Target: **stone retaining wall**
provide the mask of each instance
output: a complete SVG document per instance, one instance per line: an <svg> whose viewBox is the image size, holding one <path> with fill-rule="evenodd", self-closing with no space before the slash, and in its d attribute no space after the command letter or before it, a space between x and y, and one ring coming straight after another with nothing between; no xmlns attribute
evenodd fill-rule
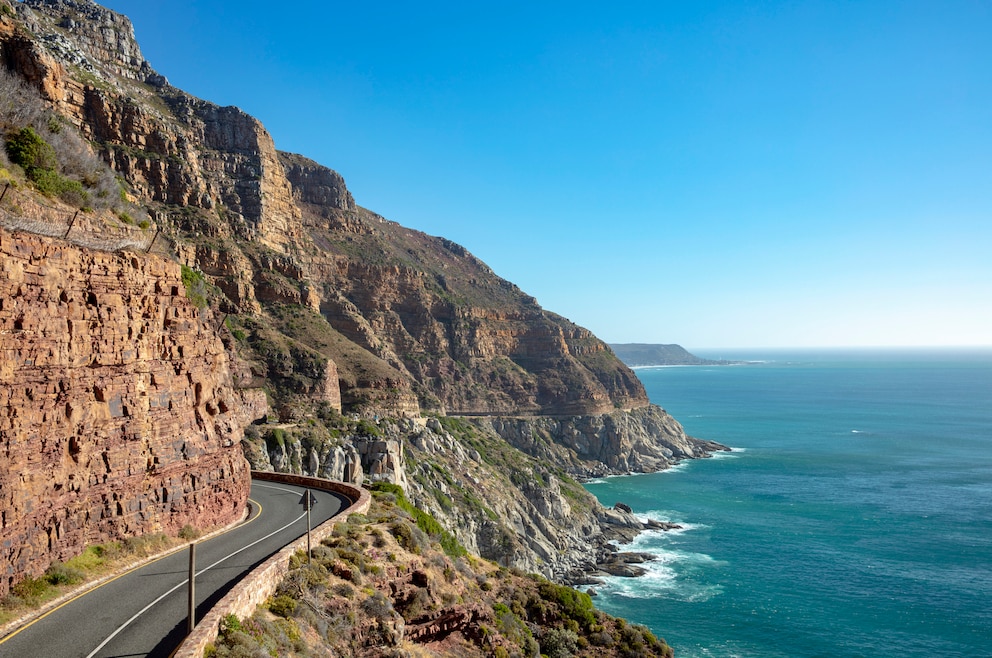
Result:
<svg viewBox="0 0 992 658"><path fill-rule="evenodd" d="M266 561L243 579L206 614L173 654L173 658L202 658L204 650L217 637L221 620L230 613L242 618L252 615L257 606L264 602L273 592L288 572L290 557L298 550L305 550L307 540L304 536L285 547ZM304 476L269 472L253 471L252 475L255 479L293 484L342 494L354 500L353 504L311 531L312 542L319 542L331 533L335 524L354 513L364 513L368 511L371 499L368 491L348 484Z"/></svg>

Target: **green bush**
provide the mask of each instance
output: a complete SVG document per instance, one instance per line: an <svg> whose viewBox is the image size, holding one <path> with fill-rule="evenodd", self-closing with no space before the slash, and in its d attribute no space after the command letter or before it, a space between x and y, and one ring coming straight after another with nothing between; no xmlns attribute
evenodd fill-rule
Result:
<svg viewBox="0 0 992 658"><path fill-rule="evenodd" d="M58 197L67 203L81 208L89 199L89 195L80 182L65 177L53 169L33 169L26 172L29 178L40 192L50 197Z"/></svg>
<svg viewBox="0 0 992 658"><path fill-rule="evenodd" d="M20 166L24 169L29 178L33 179L32 170L54 170L57 165L57 160L54 148L49 144L31 127L25 127L11 135L6 142L6 149L11 162Z"/></svg>
<svg viewBox="0 0 992 658"><path fill-rule="evenodd" d="M57 562L47 569L45 575L45 580L52 585L73 585L83 581L84 575L80 570L69 567L60 562Z"/></svg>
<svg viewBox="0 0 992 658"><path fill-rule="evenodd" d="M288 595L282 594L271 599L268 603L268 609L274 614L281 617L288 618L295 610L298 603L295 599Z"/></svg>
<svg viewBox="0 0 992 658"><path fill-rule="evenodd" d="M454 536L440 525L434 517L411 504L405 497L402 487L391 483L377 482L370 487L370 491L390 494L395 496L397 506L408 513L414 520L419 529L438 542L445 553L454 558L467 555L467 551L457 540ZM390 529L404 547L412 552L419 552L402 543L408 538L399 536L395 528ZM415 546L417 542L409 542Z"/></svg>
<svg viewBox="0 0 992 658"><path fill-rule="evenodd" d="M358 421L356 428L356 432L361 436L372 437L380 437L382 433L379 427L374 423L365 419L363 419Z"/></svg>
<svg viewBox="0 0 992 658"><path fill-rule="evenodd" d="M207 305L207 285L203 274L185 265L181 265L181 275L182 281L186 290L186 296L195 306L202 309Z"/></svg>
<svg viewBox="0 0 992 658"><path fill-rule="evenodd" d="M87 203L89 196L81 182L67 178L57 171L58 161L55 149L41 136L32 127L28 126L12 134L5 143L10 161L22 167L28 179L32 181L40 192L51 197L58 197L68 203L80 207Z"/></svg>
<svg viewBox="0 0 992 658"><path fill-rule="evenodd" d="M596 621L594 606L589 595L566 586L558 585L548 581L540 583L538 590L542 599L556 604L561 608L563 616L578 623L582 627L588 629L592 627Z"/></svg>

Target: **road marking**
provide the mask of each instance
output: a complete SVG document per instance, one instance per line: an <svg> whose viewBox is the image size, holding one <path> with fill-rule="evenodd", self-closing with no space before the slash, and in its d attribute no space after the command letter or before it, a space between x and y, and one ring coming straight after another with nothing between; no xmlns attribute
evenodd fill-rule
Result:
<svg viewBox="0 0 992 658"><path fill-rule="evenodd" d="M175 591L187 584L190 579L187 578L160 596L130 618L110 635L85 658L92 658L114 638L142 615ZM301 514L300 516L282 527L255 541L233 552L194 574L194 578L200 575L224 561L284 530L304 518L305 514Z"/></svg>
<svg viewBox="0 0 992 658"><path fill-rule="evenodd" d="M0 639L1 645L28 628L64 607L85 596L119 579L156 562L169 557L185 549L189 544L178 547L156 558L134 566L115 576L81 592L41 615ZM217 534L209 539L212 540L234 530L241 528L261 517L262 506L251 498L247 499L257 507L257 513L251 518Z"/></svg>

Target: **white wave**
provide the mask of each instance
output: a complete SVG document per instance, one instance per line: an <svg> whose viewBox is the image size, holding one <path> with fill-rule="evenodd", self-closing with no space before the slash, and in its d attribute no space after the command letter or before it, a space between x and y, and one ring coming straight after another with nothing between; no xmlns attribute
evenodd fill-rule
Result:
<svg viewBox="0 0 992 658"><path fill-rule="evenodd" d="M640 535L629 545L635 545L640 537L651 536L652 534L675 535L694 530L706 528L709 526L701 524L686 522L678 512L670 510L647 510L647 511L635 513L635 517L644 524L653 521L665 523L672 523L680 525L680 529L663 530L657 529L649 529Z"/></svg>
<svg viewBox="0 0 992 658"><path fill-rule="evenodd" d="M691 462L692 461L687 459L676 463L663 470L656 472L663 474L671 474L678 473L688 468Z"/></svg>
<svg viewBox="0 0 992 658"><path fill-rule="evenodd" d="M655 560L636 565L646 570L643 575L635 578L608 576L603 578L604 584L597 588L607 595L631 599L649 599L663 596L689 602L698 602L705 601L723 592L723 586L718 583L709 582L699 577L701 571L708 571L725 565L706 554L656 548L644 552L648 552L655 556Z"/></svg>

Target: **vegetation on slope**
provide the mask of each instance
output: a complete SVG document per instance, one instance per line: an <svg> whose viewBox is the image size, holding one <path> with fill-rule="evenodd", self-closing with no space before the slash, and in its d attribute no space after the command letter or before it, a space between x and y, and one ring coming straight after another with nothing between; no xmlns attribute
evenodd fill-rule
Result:
<svg viewBox="0 0 992 658"><path fill-rule="evenodd" d="M588 594L482 560L445 551L437 536L423 530L429 516L410 507L397 487L376 485L368 516L354 515L336 527L332 535L314 549L311 563L302 552L293 558L290 571L273 596L248 619L228 618L207 656L231 658L265 655L296 657L331 655L364 657L383 656L549 657L588 656L605 657L672 656L671 649L644 627L632 625L597 610Z"/></svg>
<svg viewBox="0 0 992 658"><path fill-rule="evenodd" d="M3 147L0 151L0 174L9 182L26 183L45 196L55 198L71 206L88 211L109 209L124 223L149 223L146 212L129 201L122 182L94 152L92 148L64 118L47 108L36 92L15 75L0 66L0 133L3 137Z"/></svg>

